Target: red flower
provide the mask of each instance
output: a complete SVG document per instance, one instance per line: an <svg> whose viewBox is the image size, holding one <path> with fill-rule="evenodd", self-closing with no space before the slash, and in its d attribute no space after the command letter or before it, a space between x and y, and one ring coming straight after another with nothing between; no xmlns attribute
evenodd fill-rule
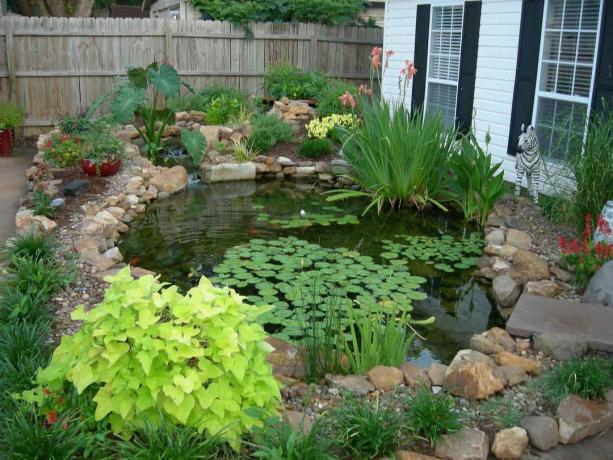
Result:
<svg viewBox="0 0 613 460"><path fill-rule="evenodd" d="M357 106L356 102L352 95L348 92L346 91L343 95L339 97L340 100L343 107L349 106L353 109Z"/></svg>
<svg viewBox="0 0 613 460"><path fill-rule="evenodd" d="M47 423L51 424L56 423L58 419L57 412L53 410L52 410L48 412L46 416Z"/></svg>
<svg viewBox="0 0 613 460"><path fill-rule="evenodd" d="M42 391L45 396L48 396L52 394L52 392L47 388L43 388Z"/></svg>
<svg viewBox="0 0 613 460"><path fill-rule="evenodd" d="M597 226L600 231L603 235L610 235L612 232L608 222L606 221L602 215L601 214L598 218Z"/></svg>

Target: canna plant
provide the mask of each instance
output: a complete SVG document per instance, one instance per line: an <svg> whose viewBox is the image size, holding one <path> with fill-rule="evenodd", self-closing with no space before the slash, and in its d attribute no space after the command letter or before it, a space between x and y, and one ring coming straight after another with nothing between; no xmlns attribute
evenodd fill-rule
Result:
<svg viewBox="0 0 613 460"><path fill-rule="evenodd" d="M242 303L242 297L228 288L216 288L205 277L185 295L181 295L176 286L167 287L151 275L133 279L127 267L107 280L111 283L101 304L87 313L80 305L71 317L85 323L74 336L65 336L54 353L49 366L37 373L37 389L23 394L24 399L44 405L44 394L61 392L67 383L72 385L79 394L91 387L95 390L95 420L108 420L113 431L126 437L147 423L159 424L161 415L175 424L193 427L209 436L219 434L234 447L238 447L241 434L263 423L254 413L276 414L276 406L280 399L278 384L272 375L270 365L266 363L266 354L273 348L265 342L266 334L261 326L252 321L264 310Z"/></svg>

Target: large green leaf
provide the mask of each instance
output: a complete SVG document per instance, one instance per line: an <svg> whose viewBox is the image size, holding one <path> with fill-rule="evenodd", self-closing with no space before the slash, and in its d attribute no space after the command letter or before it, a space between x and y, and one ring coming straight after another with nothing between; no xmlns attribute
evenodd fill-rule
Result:
<svg viewBox="0 0 613 460"><path fill-rule="evenodd" d="M148 85L148 73L147 69L140 67L135 67L128 69L127 74L130 84L136 88L146 89Z"/></svg>
<svg viewBox="0 0 613 460"><path fill-rule="evenodd" d="M111 104L111 108L114 120L118 123L125 123L131 120L139 106L144 102L146 98L144 89L131 87L133 86L125 85L119 88Z"/></svg>
<svg viewBox="0 0 613 460"><path fill-rule="evenodd" d="M192 158L193 162L197 167L199 165L203 154L206 148L206 140L204 136L199 130L190 131L182 127L181 132L181 142L185 147Z"/></svg>
<svg viewBox="0 0 613 460"><path fill-rule="evenodd" d="M148 74L149 80L158 91L167 97L173 97L178 95L180 90L180 78L175 68L167 64L160 65L158 70L150 68L148 70Z"/></svg>

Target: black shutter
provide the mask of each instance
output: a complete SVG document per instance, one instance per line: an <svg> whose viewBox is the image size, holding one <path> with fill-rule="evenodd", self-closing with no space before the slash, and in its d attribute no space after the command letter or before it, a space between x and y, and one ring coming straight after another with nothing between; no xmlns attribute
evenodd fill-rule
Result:
<svg viewBox="0 0 613 460"><path fill-rule="evenodd" d="M464 19L463 26L459 76L457 102L456 115L456 126L459 132L465 134L470 130L472 123L472 118L476 71L480 25L481 11L481 1L467 1L464 7Z"/></svg>
<svg viewBox="0 0 613 460"><path fill-rule="evenodd" d="M429 29L430 19L430 4L417 5L415 39L414 62L417 72L413 79L411 107L412 112L423 109L424 105L427 72L428 52Z"/></svg>
<svg viewBox="0 0 613 460"><path fill-rule="evenodd" d="M517 140L520 133L522 124L531 124L536 85L543 14L543 0L523 0L519 41L515 84L511 116L508 146L508 154L515 155L517 150Z"/></svg>
<svg viewBox="0 0 613 460"><path fill-rule="evenodd" d="M601 111L603 108L603 97L610 108L613 108L613 1L609 0L603 0L603 5L602 20L600 32L599 51L595 73L595 79L593 95L592 106L595 111Z"/></svg>

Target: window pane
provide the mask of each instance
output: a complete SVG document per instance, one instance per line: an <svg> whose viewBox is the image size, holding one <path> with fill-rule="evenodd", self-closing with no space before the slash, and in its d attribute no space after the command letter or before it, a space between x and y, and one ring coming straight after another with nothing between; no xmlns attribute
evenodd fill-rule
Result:
<svg viewBox="0 0 613 460"><path fill-rule="evenodd" d="M560 42L561 34L559 31L547 31L545 34L545 40L543 48L543 58L549 60L557 60L559 55Z"/></svg>
<svg viewBox="0 0 613 460"><path fill-rule="evenodd" d="M430 82L428 87L427 112L428 115L433 115L439 112L446 127L454 127L457 86Z"/></svg>
<svg viewBox="0 0 613 460"><path fill-rule="evenodd" d="M584 129L587 104L572 102L540 97L538 103L538 110L536 124L537 135L539 140L540 147L543 154L556 159L563 160L568 159L569 152L572 148L571 143L571 139L580 139Z"/></svg>
<svg viewBox="0 0 613 460"><path fill-rule="evenodd" d="M583 30L580 34L577 61L585 63L592 63L594 59L594 54L596 38L596 32L583 32Z"/></svg>
<svg viewBox="0 0 613 460"><path fill-rule="evenodd" d="M583 8L581 22L581 26L582 30L591 30L595 32L598 27L598 21L600 6L599 0L584 0L583 4Z"/></svg>

